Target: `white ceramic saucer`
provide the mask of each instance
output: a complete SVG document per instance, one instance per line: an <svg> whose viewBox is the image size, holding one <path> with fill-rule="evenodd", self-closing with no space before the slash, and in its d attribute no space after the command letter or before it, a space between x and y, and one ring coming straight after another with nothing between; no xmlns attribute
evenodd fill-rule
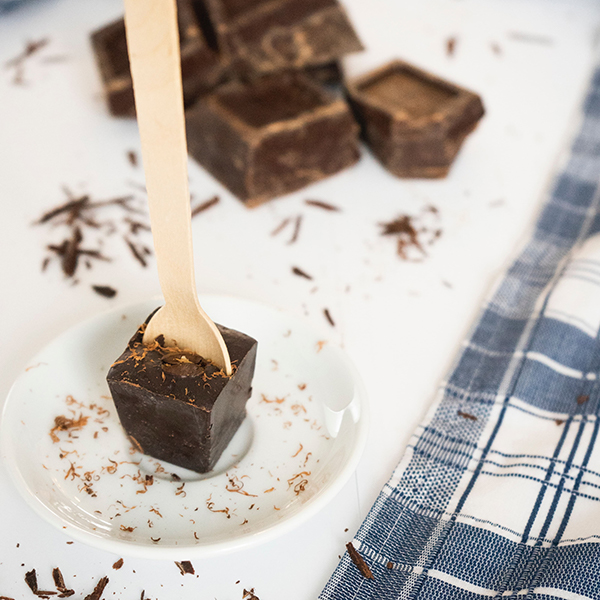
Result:
<svg viewBox="0 0 600 600"><path fill-rule="evenodd" d="M272 308L233 297L204 296L201 303L214 320L253 336L259 343L253 394L247 405L248 416L213 471L202 476L138 454L131 446L120 425L104 378L111 363L121 354L135 329L159 303L153 301L112 311L85 322L64 333L33 358L13 386L6 401L1 426L1 450L7 469L24 498L42 517L77 540L123 555L153 558L202 557L246 547L284 533L312 516L339 491L356 467L366 439L367 417L365 391L355 369L341 350L325 342L302 322ZM66 431L52 428L60 415L79 422L81 427Z"/></svg>

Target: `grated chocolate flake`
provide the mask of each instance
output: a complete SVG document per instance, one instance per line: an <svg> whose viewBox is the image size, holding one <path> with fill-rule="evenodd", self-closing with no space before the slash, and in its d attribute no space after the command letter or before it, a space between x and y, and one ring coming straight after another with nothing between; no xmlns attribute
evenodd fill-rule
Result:
<svg viewBox="0 0 600 600"><path fill-rule="evenodd" d="M329 203L317 200L305 200L305 204L309 206L316 207L327 211L334 212L340 212L341 210L339 207Z"/></svg>
<svg viewBox="0 0 600 600"><path fill-rule="evenodd" d="M355 548L351 542L346 544L346 548L350 557L350 558L355 565L363 576L368 579L375 579L369 567L361 556Z"/></svg>
<svg viewBox="0 0 600 600"><path fill-rule="evenodd" d="M92 285L92 289L98 294L106 298L113 298L117 294L117 290L110 286L106 285Z"/></svg>
<svg viewBox="0 0 600 600"><path fill-rule="evenodd" d="M194 575L195 573L194 567L190 561L180 561L182 562L175 561L175 563L179 569L182 576L186 574L189 574Z"/></svg>
<svg viewBox="0 0 600 600"><path fill-rule="evenodd" d="M329 310L326 308L324 308L323 312L325 317L329 323L332 327L335 327L335 323L331 315Z"/></svg>
<svg viewBox="0 0 600 600"><path fill-rule="evenodd" d="M476 416L469 413L464 412L460 410L458 410L457 413L457 415L463 418L473 421L477 421L478 419Z"/></svg>
<svg viewBox="0 0 600 600"><path fill-rule="evenodd" d="M295 267L292 267L292 273L300 277L302 277L309 280L313 280L313 277L301 269L297 267L293 266Z"/></svg>
<svg viewBox="0 0 600 600"><path fill-rule="evenodd" d="M220 202L220 197L216 195L208 200L202 203L193 209L191 214L192 218L214 206Z"/></svg>
<svg viewBox="0 0 600 600"><path fill-rule="evenodd" d="M121 558L117 560L112 566L113 569L117 570L121 569L124 563L124 559L122 558Z"/></svg>
<svg viewBox="0 0 600 600"><path fill-rule="evenodd" d="M86 596L84 600L101 600L104 590L109 581L109 579L106 575L99 580L94 589L88 596Z"/></svg>

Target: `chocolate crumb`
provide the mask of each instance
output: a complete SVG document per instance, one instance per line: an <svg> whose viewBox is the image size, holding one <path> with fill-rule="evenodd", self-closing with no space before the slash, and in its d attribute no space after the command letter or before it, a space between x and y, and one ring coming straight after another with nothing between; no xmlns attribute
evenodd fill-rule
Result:
<svg viewBox="0 0 600 600"><path fill-rule="evenodd" d="M288 243L288 244L292 244L296 242L298 238L302 222L302 215L298 215L295 220L294 223L294 230L291 238Z"/></svg>
<svg viewBox="0 0 600 600"><path fill-rule="evenodd" d="M314 278L299 268L297 267L292 267L292 273L298 276L311 280Z"/></svg>
<svg viewBox="0 0 600 600"><path fill-rule="evenodd" d="M133 167L137 167L138 165L138 161L137 154L133 151L131 150L127 152L127 158L129 162Z"/></svg>
<svg viewBox="0 0 600 600"><path fill-rule="evenodd" d="M109 581L108 577L105 576L100 579L91 594L87 595L84 600L100 600L102 596L104 590Z"/></svg>
<svg viewBox="0 0 600 600"><path fill-rule="evenodd" d="M121 558L117 560L112 566L113 569L118 570L122 567L124 563L124 559L122 558Z"/></svg>
<svg viewBox="0 0 600 600"><path fill-rule="evenodd" d="M326 308L324 308L324 313L325 317L329 323L332 327L335 327L335 323L328 309Z"/></svg>
<svg viewBox="0 0 600 600"><path fill-rule="evenodd" d="M332 204L317 200L305 200L305 204L315 207L320 208L327 211L334 212L338 212L342 210L340 208Z"/></svg>
<svg viewBox="0 0 600 600"><path fill-rule="evenodd" d="M447 56L453 56L455 52L457 42L457 38L455 37L451 37L446 40L446 52Z"/></svg>
<svg viewBox="0 0 600 600"><path fill-rule="evenodd" d="M565 421L561 419L555 419L555 422L557 426L559 426L563 424L564 424Z"/></svg>
<svg viewBox="0 0 600 600"><path fill-rule="evenodd" d="M577 403L578 405L582 405L586 403L589 399L589 395L579 395L577 398Z"/></svg>
<svg viewBox="0 0 600 600"><path fill-rule="evenodd" d="M389 569L393 569L393 563L389 561L388 561L386 565L387 568Z"/></svg>
<svg viewBox="0 0 600 600"><path fill-rule="evenodd" d="M254 588L252 588L249 590L244 589L243 592L243 596L242 600L261 600L255 595Z"/></svg>
<svg viewBox="0 0 600 600"><path fill-rule="evenodd" d="M199 205L192 210L191 216L194 217L219 203L220 197L216 195L215 196Z"/></svg>
<svg viewBox="0 0 600 600"><path fill-rule="evenodd" d="M92 289L97 293L102 296L108 298L112 298L118 293L115 289L109 286L105 285L92 285Z"/></svg>
<svg viewBox="0 0 600 600"><path fill-rule="evenodd" d="M181 573L182 576L186 574L190 574L194 575L195 573L194 567L190 561L180 561L182 562L175 561L175 563L179 569Z"/></svg>
<svg viewBox="0 0 600 600"><path fill-rule="evenodd" d="M469 413L468 413L458 410L457 413L457 415L466 419L468 419L472 421L477 421L478 419L477 417Z"/></svg>
<svg viewBox="0 0 600 600"><path fill-rule="evenodd" d="M368 579L375 579L369 567L361 556L355 548L351 542L346 544L346 548L350 557L352 561L358 569L363 576Z"/></svg>
<svg viewBox="0 0 600 600"><path fill-rule="evenodd" d="M0 600L15 600L14 598L10 598L5 596L0 596Z"/></svg>
<svg viewBox="0 0 600 600"><path fill-rule="evenodd" d="M121 531L128 532L132 532L137 528L135 527L121 525L120 528Z"/></svg>

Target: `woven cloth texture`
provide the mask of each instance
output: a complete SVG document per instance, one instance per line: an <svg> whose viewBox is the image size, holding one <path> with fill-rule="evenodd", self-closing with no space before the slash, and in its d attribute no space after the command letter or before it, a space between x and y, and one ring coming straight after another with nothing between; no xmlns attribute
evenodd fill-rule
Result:
<svg viewBox="0 0 600 600"><path fill-rule="evenodd" d="M323 600L403 599L468 600L496 598L545 599L600 599L600 343L600 69L593 75L583 107L581 123L567 158L556 177L529 241L504 275L476 322L424 423L415 432L398 467L386 483L352 543L371 570L373 579L364 577L346 552L319 598Z"/></svg>

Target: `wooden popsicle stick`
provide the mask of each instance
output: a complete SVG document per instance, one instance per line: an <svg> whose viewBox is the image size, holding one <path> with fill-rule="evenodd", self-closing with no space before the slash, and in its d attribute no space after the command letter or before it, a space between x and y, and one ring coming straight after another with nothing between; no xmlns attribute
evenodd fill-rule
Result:
<svg viewBox="0 0 600 600"><path fill-rule="evenodd" d="M210 360L230 375L231 369L229 354L221 334L199 304L195 284L192 247L190 199L188 185L187 152L176 6L175 0L125 0L125 23L146 182L158 272L165 305L151 318L144 335L144 343L150 343L159 335L164 335L166 342L194 352Z"/></svg>

